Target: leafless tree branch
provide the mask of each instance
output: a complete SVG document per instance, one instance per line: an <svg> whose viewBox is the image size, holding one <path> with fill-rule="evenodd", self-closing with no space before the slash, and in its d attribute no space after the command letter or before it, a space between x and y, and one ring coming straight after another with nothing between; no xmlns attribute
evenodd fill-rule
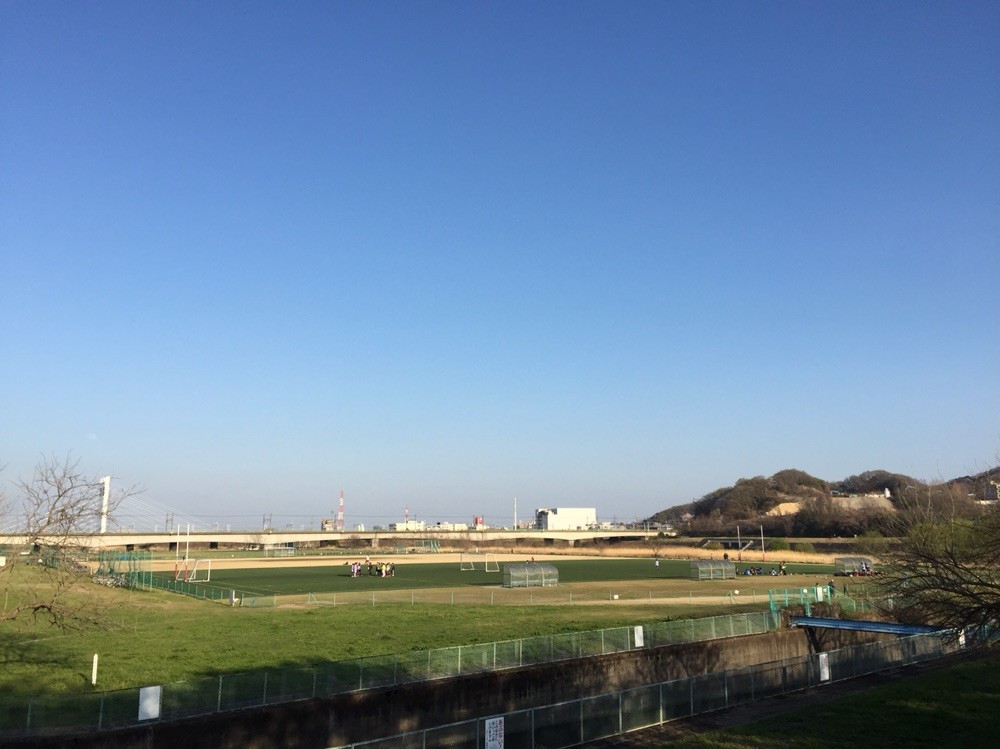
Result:
<svg viewBox="0 0 1000 749"><path fill-rule="evenodd" d="M20 497L17 504L0 495L1 515L13 517L7 531L8 564L0 569L0 592L3 596L3 608L0 612L0 622L29 616L36 621L44 621L63 629L81 628L104 621L104 612L98 596L90 595L83 586L89 584L91 570L84 557L87 539L99 531L104 508L105 483L98 477L88 477L79 469L79 459L45 456L36 467L30 480L21 479L15 483ZM136 486L110 490L105 518L109 518L125 499L138 493Z"/></svg>

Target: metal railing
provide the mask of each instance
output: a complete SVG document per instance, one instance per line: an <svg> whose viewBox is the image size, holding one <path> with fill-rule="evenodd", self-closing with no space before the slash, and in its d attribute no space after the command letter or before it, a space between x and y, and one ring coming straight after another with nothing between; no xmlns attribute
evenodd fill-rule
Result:
<svg viewBox="0 0 1000 749"><path fill-rule="evenodd" d="M804 689L829 681L836 681L943 656L958 649L957 643L937 635L917 635L896 640L854 645L837 650L642 686L564 702L488 716L393 736L344 745L335 749L422 749L445 746L455 749L475 749L483 746L487 729L496 730L498 718L502 720L502 732L507 746L531 749L568 749L587 742L605 739L671 721Z"/></svg>
<svg viewBox="0 0 1000 749"><path fill-rule="evenodd" d="M157 696L156 718L140 719L142 703L150 688L135 688L106 692L19 697L0 696L0 737L106 730L333 695L350 692L564 660L676 644L763 633L776 629L780 618L771 611L760 612L569 633L331 662L313 667L262 670L167 684L152 688Z"/></svg>

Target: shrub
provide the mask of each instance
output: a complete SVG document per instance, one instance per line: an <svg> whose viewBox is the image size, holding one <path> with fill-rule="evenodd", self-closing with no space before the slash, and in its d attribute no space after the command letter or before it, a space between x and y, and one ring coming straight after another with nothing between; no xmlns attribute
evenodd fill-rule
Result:
<svg viewBox="0 0 1000 749"><path fill-rule="evenodd" d="M709 550L717 551L723 549L722 544L716 541L711 541L706 543L704 547Z"/></svg>
<svg viewBox="0 0 1000 749"><path fill-rule="evenodd" d="M773 539L769 541L769 548L773 551L786 551L790 549L790 545L788 541L784 539Z"/></svg>
<svg viewBox="0 0 1000 749"><path fill-rule="evenodd" d="M792 544L791 549L794 551L808 553L814 553L815 549L812 543L808 542L800 542L798 543Z"/></svg>

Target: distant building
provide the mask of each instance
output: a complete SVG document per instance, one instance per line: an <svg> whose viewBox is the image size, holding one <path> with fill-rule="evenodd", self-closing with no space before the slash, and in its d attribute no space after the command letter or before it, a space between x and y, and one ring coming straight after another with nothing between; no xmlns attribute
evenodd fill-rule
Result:
<svg viewBox="0 0 1000 749"><path fill-rule="evenodd" d="M389 531L422 531L426 530L425 521L421 520L408 520L402 523L394 523L389 525Z"/></svg>
<svg viewBox="0 0 1000 749"><path fill-rule="evenodd" d="M445 531L468 531L469 527L468 524L464 523L437 522L430 530Z"/></svg>
<svg viewBox="0 0 1000 749"><path fill-rule="evenodd" d="M540 530L581 530L591 528L597 524L596 508L549 508L536 510L535 527Z"/></svg>

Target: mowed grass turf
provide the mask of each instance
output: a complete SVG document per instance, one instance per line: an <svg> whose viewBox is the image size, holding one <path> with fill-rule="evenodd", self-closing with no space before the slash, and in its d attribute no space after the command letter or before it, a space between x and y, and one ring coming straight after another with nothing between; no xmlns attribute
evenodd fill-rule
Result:
<svg viewBox="0 0 1000 749"><path fill-rule="evenodd" d="M976 747L996 745L1000 726L1000 651L994 648L982 660L959 664L949 668L888 684L752 724L662 743L651 740L641 746L681 749L838 749L842 747L863 747L867 749L895 749L899 747Z"/></svg>
<svg viewBox="0 0 1000 749"><path fill-rule="evenodd" d="M247 670L301 666L341 659L660 621L760 610L764 599L746 600L750 581L764 589L796 585L796 578L765 577L740 578L740 601L705 600L681 603L633 604L623 598L612 605L522 605L450 605L439 603L356 605L235 608L163 591L125 591L85 582L69 596L99 599L109 618L105 627L82 626L78 631L64 632L32 617L0 623L0 693L24 695L95 689L88 684L93 653L100 653L99 690L153 684ZM255 587L259 590L321 592L320 581L349 592L440 587L481 592L500 585L501 573L460 570L458 563L398 565L396 578L352 577L343 566L213 571L211 586ZM558 560L562 592L605 583L617 593L629 588L644 589L660 586L682 592L710 590L722 594L735 587L732 581L688 581L688 563L662 560L658 571L649 560ZM16 586L9 590L11 607L20 597ZM816 577L822 568L805 566Z"/></svg>
<svg viewBox="0 0 1000 749"><path fill-rule="evenodd" d="M79 593L101 596L112 619L106 627L63 632L36 620L0 623L0 713L3 708L3 696L119 689L264 669L296 668L345 659L640 624L670 619L695 618L760 610L761 606L708 605L522 606L450 605L431 604L362 606L299 606L287 608L234 608L162 591L130 592L88 585ZM100 653L98 685L89 686L93 653Z"/></svg>
<svg viewBox="0 0 1000 749"><path fill-rule="evenodd" d="M368 575L364 566L360 577L351 577L349 565L228 569L212 569L210 586L260 595L290 595L421 589L472 586L479 587L502 586L503 572L486 572L481 569L461 570L458 563L397 564L395 576L385 578ZM554 562L561 584L625 581L688 580L690 564L687 560L661 560L659 569L648 559L571 560ZM832 565L789 564L789 573L827 575L833 572ZM782 578L766 575L762 577L747 577L748 581L760 583L766 580L775 588L783 587ZM171 577L171 573L161 573L160 577Z"/></svg>

